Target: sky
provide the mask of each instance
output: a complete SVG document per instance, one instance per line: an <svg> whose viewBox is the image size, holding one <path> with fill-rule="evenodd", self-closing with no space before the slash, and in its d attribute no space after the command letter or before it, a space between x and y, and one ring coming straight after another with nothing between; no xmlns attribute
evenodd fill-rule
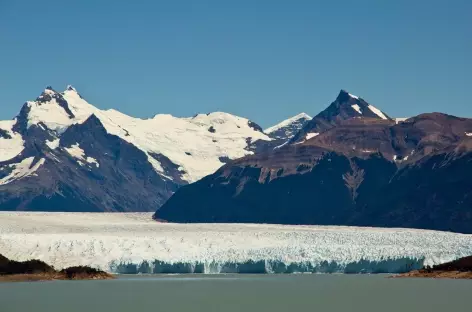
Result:
<svg viewBox="0 0 472 312"><path fill-rule="evenodd" d="M277 0L152 1L62 0L0 0L0 120L13 118L26 100L34 100L48 84L60 92L71 83L87 101L102 109L114 108L132 116L147 118L159 113L185 116L216 111L223 111L246 117L265 127L304 111L313 116L328 106L342 89L360 96L393 117L409 117L420 113L437 111L472 118L472 105L466 95L472 84L472 0L333 0L329 1Z"/></svg>

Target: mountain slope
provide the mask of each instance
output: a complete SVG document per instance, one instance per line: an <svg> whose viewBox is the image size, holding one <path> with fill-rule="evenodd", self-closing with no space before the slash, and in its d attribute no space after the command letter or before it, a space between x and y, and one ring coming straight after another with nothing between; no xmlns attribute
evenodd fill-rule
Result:
<svg viewBox="0 0 472 312"><path fill-rule="evenodd" d="M316 118L300 132L303 140L269 152L258 153L231 162L213 174L191 185L182 187L168 202L155 213L155 218L176 222L240 222L296 224L349 225L428 228L472 233L472 183L469 172L472 161L472 119L460 118L439 113L423 114L398 123L388 118L360 117L353 113L351 118L341 112L346 117L334 119L336 123L323 129ZM306 140L306 134L314 125L319 134ZM330 116L331 107L317 116Z"/></svg>
<svg viewBox="0 0 472 312"><path fill-rule="evenodd" d="M101 110L86 102L73 87L69 86L62 94L49 87L34 101L25 102L19 114L13 121L0 121L0 210L125 211L147 211L154 210L165 202L179 186L195 181L208 174L212 173L229 160L252 154L260 146L269 147L276 142L265 134L258 125L244 118L225 113L200 114L190 118L178 118L168 115L158 115L150 119L133 118L114 110Z"/></svg>
<svg viewBox="0 0 472 312"><path fill-rule="evenodd" d="M109 135L97 117L93 115L81 124L76 124L66 129L58 143L47 145L48 141L36 142L30 147L26 147L21 154L7 164L1 164L3 176L0 182L0 206L2 210L70 211L146 211L163 204L177 188L178 184L158 174L149 162L146 154L131 144L114 135Z"/></svg>

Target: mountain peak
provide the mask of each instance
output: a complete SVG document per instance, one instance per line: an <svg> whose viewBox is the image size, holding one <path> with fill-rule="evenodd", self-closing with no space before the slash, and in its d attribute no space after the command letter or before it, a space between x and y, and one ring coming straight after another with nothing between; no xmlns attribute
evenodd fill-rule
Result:
<svg viewBox="0 0 472 312"><path fill-rule="evenodd" d="M276 146L280 146L284 144L300 131L312 118L305 113L300 113L277 124L264 130L264 134L265 133L272 139Z"/></svg>
<svg viewBox="0 0 472 312"><path fill-rule="evenodd" d="M46 102L51 100L57 93L51 86L47 86L43 91L36 99L36 101L41 102Z"/></svg>
<svg viewBox="0 0 472 312"><path fill-rule="evenodd" d="M68 91L72 91L77 92L77 90L71 85L67 85L66 90Z"/></svg>
<svg viewBox="0 0 472 312"><path fill-rule="evenodd" d="M344 102L349 101L347 100L351 99L359 100L359 97L350 93L347 91L343 89L341 89L336 99L336 101L341 103Z"/></svg>
<svg viewBox="0 0 472 312"><path fill-rule="evenodd" d="M264 130L264 133L269 134L273 132L277 131L283 128L288 127L295 123L303 123L309 120L311 120L311 116L305 113L301 113L297 115L296 115L285 120L275 125Z"/></svg>
<svg viewBox="0 0 472 312"><path fill-rule="evenodd" d="M294 120L303 119L309 120L313 118L309 115L303 112L291 118Z"/></svg>
<svg viewBox="0 0 472 312"><path fill-rule="evenodd" d="M345 90L341 89L335 101L331 103L328 107L317 115L304 126L290 141L290 143L299 142L304 142L308 136L321 133L340 124L344 121L353 118L365 118L372 119L393 120L380 110L363 99L357 96L352 94Z"/></svg>

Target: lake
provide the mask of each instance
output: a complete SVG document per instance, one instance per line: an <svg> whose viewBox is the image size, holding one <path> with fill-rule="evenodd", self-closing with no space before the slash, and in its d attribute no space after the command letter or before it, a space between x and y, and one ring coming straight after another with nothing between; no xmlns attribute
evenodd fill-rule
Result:
<svg viewBox="0 0 472 312"><path fill-rule="evenodd" d="M217 312L264 311L276 312L281 311L360 311L365 312L408 311L449 312L470 310L470 289L472 289L472 280L397 279L390 279L383 275L300 274L300 275L183 275L120 276L117 280L93 281L63 281L22 283L0 283L0 312L69 312L98 311L102 312L179 311L213 311Z"/></svg>

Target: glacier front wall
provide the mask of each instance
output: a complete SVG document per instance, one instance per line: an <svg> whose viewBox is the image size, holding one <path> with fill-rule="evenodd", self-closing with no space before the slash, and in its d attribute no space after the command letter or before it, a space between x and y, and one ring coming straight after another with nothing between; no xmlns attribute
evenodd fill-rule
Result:
<svg viewBox="0 0 472 312"><path fill-rule="evenodd" d="M316 263L304 262L306 263L286 263L274 260L247 261L242 263L226 262L210 262L206 263L198 262L191 263L187 262L180 262L170 263L157 260L152 262L144 261L141 263L118 263L112 262L109 268L109 272L121 274L230 274L284 274L307 273L344 273L349 274L372 273L402 273L422 268L425 259L398 258L378 261L364 260L348 263L342 263L323 261Z"/></svg>
<svg viewBox="0 0 472 312"><path fill-rule="evenodd" d="M45 213L1 212L0 217L0 253L13 260L39 259L58 268L79 265L87 265L114 273L131 274L204 273L209 274L226 273L399 273L449 261L472 254L472 236L454 233L406 229L391 229L325 226L294 226L242 224L166 224L153 221L150 214L130 213Z"/></svg>

